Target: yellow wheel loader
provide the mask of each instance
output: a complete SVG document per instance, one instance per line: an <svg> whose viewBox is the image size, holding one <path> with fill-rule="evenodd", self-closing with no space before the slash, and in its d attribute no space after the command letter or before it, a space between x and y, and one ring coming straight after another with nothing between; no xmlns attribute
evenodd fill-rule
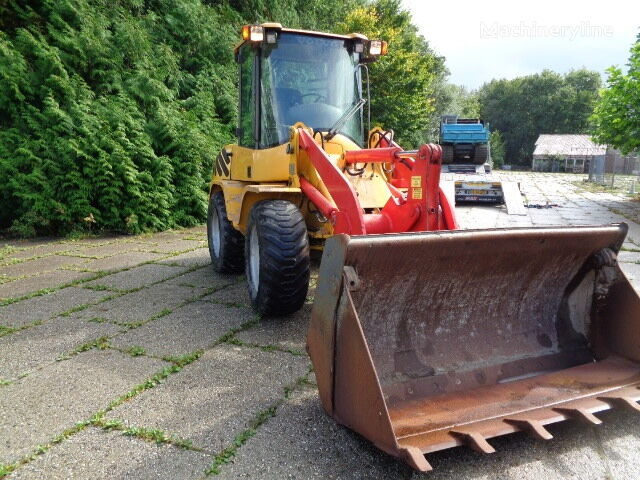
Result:
<svg viewBox="0 0 640 480"><path fill-rule="evenodd" d="M541 439L552 438L545 425L573 418L599 424L598 412L618 406L640 410L640 299L618 266L616 256L625 238L627 225L458 231L452 202L440 187L441 151L438 145L422 145L418 150L403 150L394 140L392 130L364 128L368 117L362 85L367 63L386 52L386 44L357 34L342 35L287 29L275 23L245 26L235 52L240 72L238 144L225 146L216 159L211 183L208 224L209 249L215 270L223 272L245 271L252 305L264 315L288 314L302 307L308 291L310 248L324 248L307 341L323 407L333 418L367 438L386 453L402 458L420 472L432 469L424 455L434 451L464 445L485 453L493 452L490 438L524 430Z"/></svg>

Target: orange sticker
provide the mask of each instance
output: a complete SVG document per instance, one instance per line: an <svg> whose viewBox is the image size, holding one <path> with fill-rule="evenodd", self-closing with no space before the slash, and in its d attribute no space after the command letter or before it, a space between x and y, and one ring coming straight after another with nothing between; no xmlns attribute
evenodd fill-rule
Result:
<svg viewBox="0 0 640 480"><path fill-rule="evenodd" d="M421 200L423 197L422 193L422 189L421 187L419 188L413 188L412 191L412 198L417 200Z"/></svg>
<svg viewBox="0 0 640 480"><path fill-rule="evenodd" d="M411 179L411 187L421 187L422 176L412 176Z"/></svg>

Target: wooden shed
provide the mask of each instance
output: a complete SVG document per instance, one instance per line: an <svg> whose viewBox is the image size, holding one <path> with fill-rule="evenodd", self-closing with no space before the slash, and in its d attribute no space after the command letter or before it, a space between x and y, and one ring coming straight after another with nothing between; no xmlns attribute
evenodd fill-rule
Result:
<svg viewBox="0 0 640 480"><path fill-rule="evenodd" d="M532 166L532 171L587 173L591 164L604 163L607 147L603 145L594 144L589 135L565 134L541 134L536 141L533 155Z"/></svg>

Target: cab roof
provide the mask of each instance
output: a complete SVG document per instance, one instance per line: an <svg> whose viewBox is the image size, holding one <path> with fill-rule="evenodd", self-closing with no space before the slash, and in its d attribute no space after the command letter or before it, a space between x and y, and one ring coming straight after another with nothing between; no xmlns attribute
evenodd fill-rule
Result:
<svg viewBox="0 0 640 480"><path fill-rule="evenodd" d="M369 39L364 35L359 33L339 34L309 30L284 28L280 23L271 22L268 22L258 25L267 30L289 33L293 33L314 36L328 38L342 39L346 40L353 39L357 39L365 41ZM246 43L252 43L248 40L243 40L234 46L234 55L242 45Z"/></svg>

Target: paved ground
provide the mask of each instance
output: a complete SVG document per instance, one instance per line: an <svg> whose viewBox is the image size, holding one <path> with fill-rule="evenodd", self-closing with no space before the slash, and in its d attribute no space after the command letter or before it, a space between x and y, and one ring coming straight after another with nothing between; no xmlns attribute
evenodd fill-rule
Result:
<svg viewBox="0 0 640 480"><path fill-rule="evenodd" d="M0 475L13 479L122 478L198 479L217 475L223 478L422 478L402 463L378 451L356 435L332 422L321 410L308 357L303 350L311 300L293 317L261 322L249 307L243 277L215 275L210 267L204 227L145 236L0 242ZM541 478L618 479L640 478L640 415L618 410L600 415L605 423L597 428L571 421L549 427L556 439L544 443L518 434L492 440L498 453L486 456L461 447L428 456L435 470L424 479L537 479ZM463 228L541 225L591 224L628 221L631 233L620 257L624 271L640 286L640 204L622 194L594 193L576 186L579 176L512 174L520 182L528 204L557 205L551 208L529 209L527 217L507 217L503 207L460 207L459 218Z"/></svg>

